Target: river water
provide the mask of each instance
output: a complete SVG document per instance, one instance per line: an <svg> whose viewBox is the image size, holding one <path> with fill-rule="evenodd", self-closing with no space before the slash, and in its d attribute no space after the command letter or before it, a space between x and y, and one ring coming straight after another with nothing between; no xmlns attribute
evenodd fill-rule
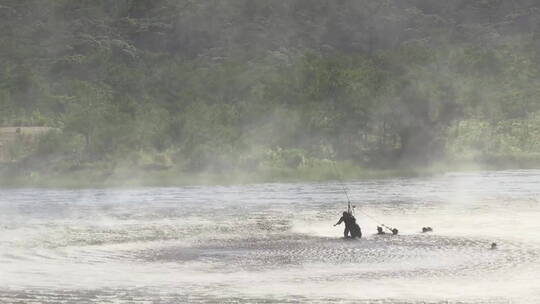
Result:
<svg viewBox="0 0 540 304"><path fill-rule="evenodd" d="M356 215L365 236L360 241L342 239L343 227L332 227L346 206L346 198L339 183L260 184L247 186L73 190L13 189L0 190L0 303L321 303L333 302L354 303L540 303L540 170L452 173L432 178L406 178L349 182L345 184L357 209ZM400 228L399 236L376 236L376 223L364 213L383 223ZM419 233L423 226L433 226L434 233ZM498 250L489 250L491 242L498 243Z"/></svg>

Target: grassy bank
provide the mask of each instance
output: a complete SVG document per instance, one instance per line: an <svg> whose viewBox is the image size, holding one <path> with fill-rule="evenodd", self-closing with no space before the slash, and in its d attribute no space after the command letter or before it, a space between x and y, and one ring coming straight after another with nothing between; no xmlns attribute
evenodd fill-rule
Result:
<svg viewBox="0 0 540 304"><path fill-rule="evenodd" d="M226 172L205 172L191 173L179 171L175 168L156 171L125 169L118 169L113 174L95 169L89 169L70 172L57 173L51 172L32 172L28 174L21 174L13 175L3 174L0 178L0 187L48 187L71 188L106 187L180 186L195 185L225 185L276 182L318 182L342 179L347 180L381 178L385 178L401 176L419 176L434 173L431 169L421 169L415 170L406 168L392 169L373 169L365 168L349 163L338 163L335 170L331 164L314 167L286 168L265 168L254 171L233 170Z"/></svg>
<svg viewBox="0 0 540 304"><path fill-rule="evenodd" d="M66 172L30 172L14 174L4 167L0 176L0 187L9 188L39 187L48 188L82 188L133 187L158 187L204 185L226 185L280 182L286 183L335 181L340 179L348 181L353 180L394 178L401 177L426 177L439 175L447 172L489 170L528 169L540 168L540 156L514 156L492 155L483 159L473 160L456 160L441 162L428 166L398 166L387 169L368 168L349 162L339 162L334 165L330 162L319 164L315 166L292 168L261 168L253 171L237 170L232 170L225 172L200 172L194 173L184 172L174 167L161 170L151 170L119 168L112 172L95 168Z"/></svg>

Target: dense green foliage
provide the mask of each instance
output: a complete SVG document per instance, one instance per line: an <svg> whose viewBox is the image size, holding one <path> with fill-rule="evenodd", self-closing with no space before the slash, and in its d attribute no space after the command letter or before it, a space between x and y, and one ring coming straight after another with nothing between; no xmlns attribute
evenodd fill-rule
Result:
<svg viewBox="0 0 540 304"><path fill-rule="evenodd" d="M540 5L532 0L437 0L293 0L289 1L237 0L222 1L154 0L6 0L0 2L0 126L49 126L57 129L43 137L30 148L12 149L18 170L24 174L73 172L93 168L105 175L119 174L128 168L194 173L293 169L324 166L326 159L347 161L362 167L386 168L430 164L439 160L494 162L507 159L528 159L531 164L540 159L540 53Z"/></svg>

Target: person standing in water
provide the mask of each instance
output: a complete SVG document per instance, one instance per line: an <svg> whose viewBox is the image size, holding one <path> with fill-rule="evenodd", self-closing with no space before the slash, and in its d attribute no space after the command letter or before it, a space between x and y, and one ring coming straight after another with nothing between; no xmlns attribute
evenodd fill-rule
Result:
<svg viewBox="0 0 540 304"><path fill-rule="evenodd" d="M334 227L341 224L343 222L345 222L344 235L345 238L349 238L350 228L351 228L350 225L351 221L350 219L352 215L351 216L348 212L344 211L341 218L339 220L335 225L334 223Z"/></svg>
<svg viewBox="0 0 540 304"><path fill-rule="evenodd" d="M346 212L343 212L342 216L339 220L334 226L336 226L342 223L343 222L345 222L344 235L345 238L361 238L362 235L361 230L359 226L356 222L356 220L354 216L348 212L344 211Z"/></svg>
<svg viewBox="0 0 540 304"><path fill-rule="evenodd" d="M355 217L351 214L349 219L350 220L349 227L349 228L351 235L352 238L361 238L362 236L361 228L360 227L356 222L356 221Z"/></svg>

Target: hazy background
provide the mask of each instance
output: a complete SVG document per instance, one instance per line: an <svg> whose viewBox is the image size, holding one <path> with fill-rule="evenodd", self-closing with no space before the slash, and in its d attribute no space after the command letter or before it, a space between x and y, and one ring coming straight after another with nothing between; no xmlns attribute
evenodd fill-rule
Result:
<svg viewBox="0 0 540 304"><path fill-rule="evenodd" d="M340 171L402 170L473 163L485 167L536 167L540 162L539 43L540 3L532 0L455 0L443 1L421 0L303 0L281 1L251 0L208 1L160 0L1 0L0 5L0 127L0 174L2 183L42 183L58 178L61 184L70 181L97 182L146 178L157 185L184 178L190 182L194 176L220 176L217 181L248 174L247 180L323 179L336 177L327 160L337 160ZM30 129L6 127L47 127Z"/></svg>

